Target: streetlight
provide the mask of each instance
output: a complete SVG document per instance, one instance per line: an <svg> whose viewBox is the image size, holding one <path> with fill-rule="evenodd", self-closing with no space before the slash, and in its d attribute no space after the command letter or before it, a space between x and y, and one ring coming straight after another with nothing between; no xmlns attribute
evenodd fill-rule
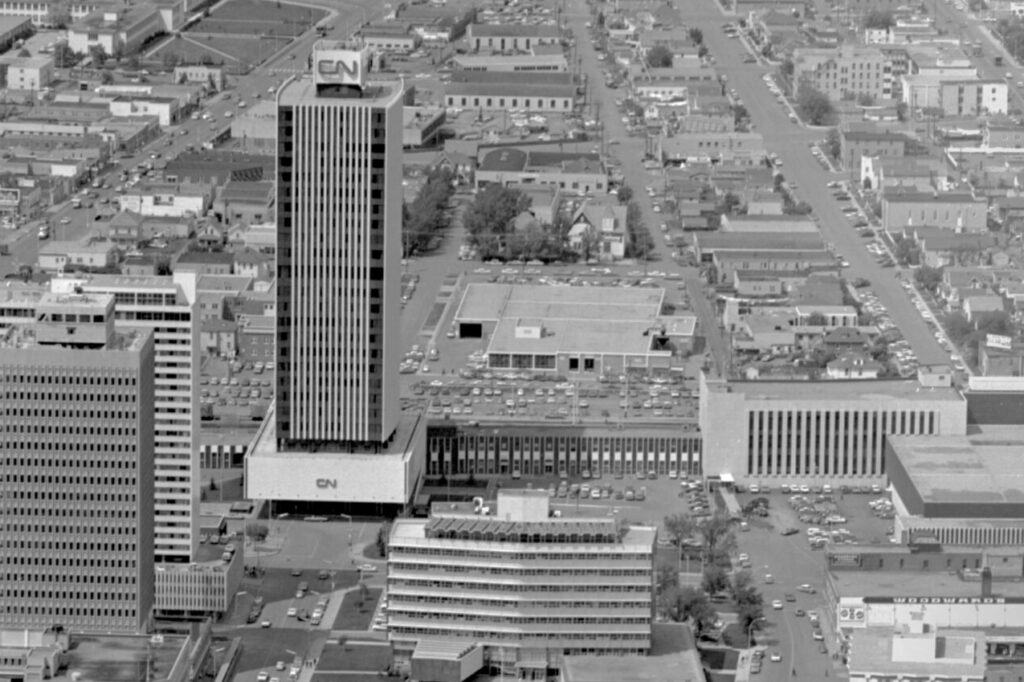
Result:
<svg viewBox="0 0 1024 682"><path fill-rule="evenodd" d="M755 625L759 622L768 620L763 616L761 616L752 620L747 629L748 633L748 648L752 648L752 632Z"/></svg>

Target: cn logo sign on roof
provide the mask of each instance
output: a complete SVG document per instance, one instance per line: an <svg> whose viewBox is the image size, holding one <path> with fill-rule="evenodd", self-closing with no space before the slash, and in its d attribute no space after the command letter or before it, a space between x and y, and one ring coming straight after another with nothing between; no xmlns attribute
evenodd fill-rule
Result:
<svg viewBox="0 0 1024 682"><path fill-rule="evenodd" d="M314 76L317 84L341 84L363 86L368 65L368 52L364 50L360 51L346 50L328 50L324 51L316 51L314 55Z"/></svg>

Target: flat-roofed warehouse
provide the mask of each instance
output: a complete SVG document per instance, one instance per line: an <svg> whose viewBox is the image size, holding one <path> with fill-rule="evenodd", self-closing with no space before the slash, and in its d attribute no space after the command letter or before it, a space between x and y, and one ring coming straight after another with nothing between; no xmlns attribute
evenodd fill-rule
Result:
<svg viewBox="0 0 1024 682"><path fill-rule="evenodd" d="M459 338L487 338L487 361L490 368L574 373L579 372L598 374L620 373L628 369L668 369L673 363L673 357L687 354L691 349L697 319L691 315L662 316L665 290L654 288L586 287L565 287L492 284L470 284L452 321Z"/></svg>
<svg viewBox="0 0 1024 682"><path fill-rule="evenodd" d="M892 485L897 529L910 535L932 535L943 544L981 544L991 546L1024 544L1024 461L1020 458L1024 447L1024 429L1017 426L988 426L965 435L934 437L889 437L886 447L886 469Z"/></svg>

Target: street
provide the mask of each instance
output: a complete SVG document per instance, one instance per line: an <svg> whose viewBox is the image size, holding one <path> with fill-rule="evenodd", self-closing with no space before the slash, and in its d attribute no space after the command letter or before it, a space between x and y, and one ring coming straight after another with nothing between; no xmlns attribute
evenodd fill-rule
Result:
<svg viewBox="0 0 1024 682"><path fill-rule="evenodd" d="M897 270L884 268L864 248L865 241L853 228L826 186L829 181L843 179L844 173L824 173L810 151L810 143L826 138L827 128L812 129L794 125L788 118L788 110L780 105L761 80L765 68L741 63L745 53L740 42L725 35L720 25L727 19L718 9L713 0L685 0L683 11L690 25L702 30L705 43L716 58L718 71L727 77L729 86L736 89L765 141L767 151L777 153L784 163L784 174L788 182L797 186L797 196L812 207L825 240L834 245L835 253L850 262L849 276L869 279L871 287L898 325L923 365L949 362L949 357L939 344L895 276Z"/></svg>

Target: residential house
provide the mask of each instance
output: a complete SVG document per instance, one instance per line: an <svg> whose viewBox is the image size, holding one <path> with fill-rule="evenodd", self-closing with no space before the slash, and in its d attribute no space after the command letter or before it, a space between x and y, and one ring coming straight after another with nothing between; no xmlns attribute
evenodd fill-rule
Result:
<svg viewBox="0 0 1024 682"><path fill-rule="evenodd" d="M612 197L608 199L588 199L584 201L573 216L569 236L569 243L572 248L588 257L597 258L604 261L614 261L624 258L628 239L628 232L626 228L627 209Z"/></svg>
<svg viewBox="0 0 1024 682"><path fill-rule="evenodd" d="M838 380L860 380L877 379L884 366L859 352L848 352L828 363L826 367L826 375L829 379Z"/></svg>
<svg viewBox="0 0 1024 682"><path fill-rule="evenodd" d="M818 326L830 328L843 327L856 327L858 323L858 312L853 306L843 305L799 304L795 308L797 324L812 326Z"/></svg>
<svg viewBox="0 0 1024 682"><path fill-rule="evenodd" d="M45 56L39 57L22 57L11 55L4 55L0 60L0 87L17 91L38 91L48 87L54 78L54 61L52 57Z"/></svg>
<svg viewBox="0 0 1024 682"><path fill-rule="evenodd" d="M204 353L224 358L235 358L237 353L237 325L235 321L220 319L203 319L201 323L200 336L200 346Z"/></svg>
<svg viewBox="0 0 1024 682"><path fill-rule="evenodd" d="M197 245L200 249L207 251L219 251L226 243L227 236L223 227L216 223L211 221L200 227L196 235Z"/></svg>
<svg viewBox="0 0 1024 682"><path fill-rule="evenodd" d="M175 263L173 268L175 272L194 272L200 275L232 275L234 260L234 255L230 253L221 251L189 251L181 255Z"/></svg>
<svg viewBox="0 0 1024 682"><path fill-rule="evenodd" d="M964 314L969 321L976 326L981 324L985 319L1002 315L1006 312L1004 299L1000 296L995 294L978 293L963 297L962 306Z"/></svg>
<svg viewBox="0 0 1024 682"><path fill-rule="evenodd" d="M827 331L824 335L822 341L827 347L835 351L840 355L850 352L863 350L870 343L870 338L858 328L854 327L837 327Z"/></svg>
<svg viewBox="0 0 1024 682"><path fill-rule="evenodd" d="M560 188L556 185L550 184L527 183L529 184L515 184L509 185L510 189L517 190L529 199L530 203L529 213L542 225L549 225L553 224L562 200Z"/></svg>
<svg viewBox="0 0 1024 682"><path fill-rule="evenodd" d="M86 239L81 241L53 241L45 244L39 249L38 260L38 266L42 271L53 273L57 272L88 271L102 270L117 264L117 252L114 244L103 240L92 240Z"/></svg>
<svg viewBox="0 0 1024 682"><path fill-rule="evenodd" d="M219 190L217 199L213 204L213 212L222 222L233 223L243 222L260 224L275 219L274 204L276 187L274 182L270 181L249 182L231 180Z"/></svg>
<svg viewBox="0 0 1024 682"><path fill-rule="evenodd" d="M258 281L266 281L273 277L274 260L270 255L249 249L244 249L234 253L233 272L237 275L246 276Z"/></svg>
<svg viewBox="0 0 1024 682"><path fill-rule="evenodd" d="M1024 376L1024 342L1013 340L1009 349L985 343L979 343L978 354L978 363L982 376L1000 376L1019 377Z"/></svg>

